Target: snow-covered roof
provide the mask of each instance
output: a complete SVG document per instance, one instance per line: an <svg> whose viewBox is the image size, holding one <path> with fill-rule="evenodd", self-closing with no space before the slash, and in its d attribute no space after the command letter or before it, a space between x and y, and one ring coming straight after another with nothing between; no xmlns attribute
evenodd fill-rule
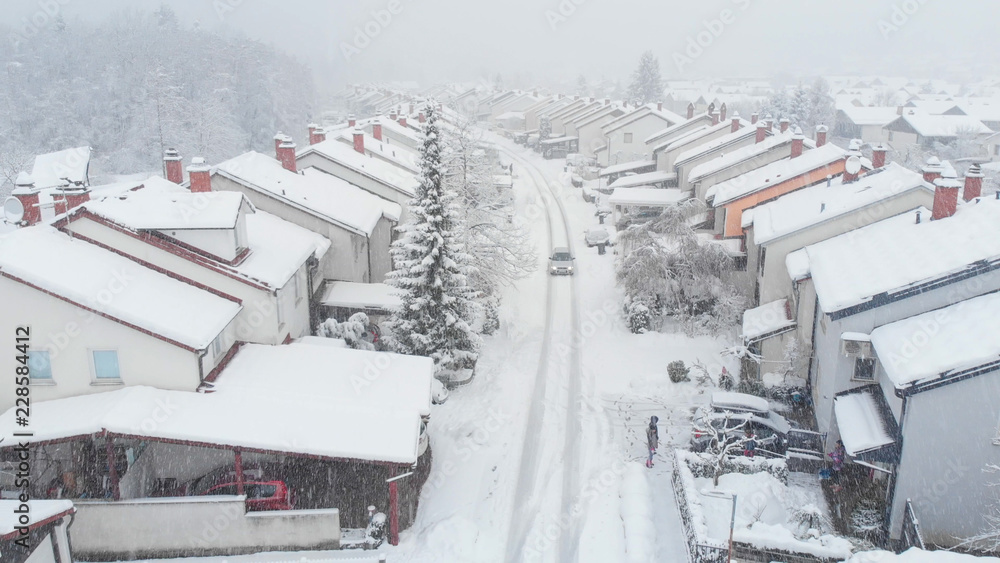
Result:
<svg viewBox="0 0 1000 563"><path fill-rule="evenodd" d="M607 187L614 189L652 184L669 181L676 178L676 174L671 172L657 170L657 171L631 175L621 177Z"/></svg>
<svg viewBox="0 0 1000 563"><path fill-rule="evenodd" d="M522 119L526 118L525 117L524 112L509 111L499 115L494 119L499 120Z"/></svg>
<svg viewBox="0 0 1000 563"><path fill-rule="evenodd" d="M716 125L698 129L681 137L669 140L653 148L654 153L663 150L671 151L693 143L697 143L703 138L714 133L722 131L731 131L732 125L732 119L721 122ZM740 129L749 128L750 123L740 119Z"/></svg>
<svg viewBox="0 0 1000 563"><path fill-rule="evenodd" d="M19 500L9 499L0 499L0 539L8 539L7 536L17 533L17 528L24 526L31 528L38 525L71 512L74 508L72 501L67 499L37 500L28 500L28 510L25 515L28 520L26 524L20 521L21 514L15 512L21 504Z"/></svg>
<svg viewBox="0 0 1000 563"><path fill-rule="evenodd" d="M753 127L743 127L737 131L698 145L677 155L675 160L675 164L679 164L703 155L727 145L739 141L748 137L752 137L756 135L756 129Z"/></svg>
<svg viewBox="0 0 1000 563"><path fill-rule="evenodd" d="M382 309L388 311L400 307L401 300L393 287L382 283L366 283L339 281L328 282L320 300L321 305L333 307Z"/></svg>
<svg viewBox="0 0 1000 563"><path fill-rule="evenodd" d="M790 143L792 139L792 132L787 132L783 134L777 134L766 138L761 142L742 147L696 166L689 173L688 181L692 183L714 173L725 169L756 157L784 144ZM752 128L745 128L741 131Z"/></svg>
<svg viewBox="0 0 1000 563"><path fill-rule="evenodd" d="M386 185L411 196L415 195L419 182L417 176L397 166L373 157L361 154L352 147L336 139L328 139L324 141L307 147L296 154L296 158L300 159L307 154L315 153L323 156L346 167L373 178Z"/></svg>
<svg viewBox="0 0 1000 563"><path fill-rule="evenodd" d="M708 113L702 113L694 116L690 119L686 119L680 122L658 131L647 137L643 142L647 144L672 135L686 126L690 126L692 122L703 121L708 119Z"/></svg>
<svg viewBox="0 0 1000 563"><path fill-rule="evenodd" d="M834 407L838 428L846 451L851 457L891 444L895 441L885 424L876 399L868 390L836 396L834 400Z"/></svg>
<svg viewBox="0 0 1000 563"><path fill-rule="evenodd" d="M572 141L578 140L578 136L564 136L560 137L547 139L541 142L541 145L553 145L557 144L566 143Z"/></svg>
<svg viewBox="0 0 1000 563"><path fill-rule="evenodd" d="M599 176L602 177L606 177L611 175L618 174L638 169L656 166L656 162L652 160L642 160L640 161L631 161L607 167L600 171Z"/></svg>
<svg viewBox="0 0 1000 563"><path fill-rule="evenodd" d="M871 340L886 373L893 383L898 387L994 362L1000 361L1000 340L996 336L1000 328L1000 294L994 293L968 299L947 307L881 326L872 331ZM912 344L916 334L924 334L926 337L919 347ZM938 327L932 333L927 331L928 326Z"/></svg>
<svg viewBox="0 0 1000 563"><path fill-rule="evenodd" d="M384 200L337 177L317 170L296 174L284 169L278 161L265 155L252 151L218 164L216 172L248 187L266 192L275 198L282 199L298 207L303 208L332 222L360 234L370 235L379 221L385 214L387 206Z"/></svg>
<svg viewBox="0 0 1000 563"><path fill-rule="evenodd" d="M85 203L83 208L112 221L139 230L231 229L235 227L242 207L246 204L252 209L241 192L219 192L193 193L188 191L172 192L161 192L154 190L141 189L133 192L128 192L118 197L110 197Z"/></svg>
<svg viewBox="0 0 1000 563"><path fill-rule="evenodd" d="M934 115L923 113L915 113L911 114L907 112L885 126L891 128L896 121L901 120L907 124L922 137L954 137L963 132L970 132L976 134L989 134L994 132L976 117L965 115Z"/></svg>
<svg viewBox="0 0 1000 563"><path fill-rule="evenodd" d="M663 206L676 204L690 198L689 192L679 190L672 188L665 189L653 188L618 188L609 196L607 202L611 205L641 205L654 206L659 205Z"/></svg>
<svg viewBox="0 0 1000 563"><path fill-rule="evenodd" d="M810 276L810 267L809 256L805 248L789 253L785 258L786 268L792 281L799 281Z"/></svg>
<svg viewBox="0 0 1000 563"><path fill-rule="evenodd" d="M140 328L193 349L205 349L226 327L241 310L241 305L155 271L117 254L72 237L46 225L36 225L0 236L0 273L14 277L72 302L95 310L120 321ZM120 289L109 299L101 297L110 291L109 287Z"/></svg>
<svg viewBox="0 0 1000 563"><path fill-rule="evenodd" d="M331 247L331 241L325 237L271 214L259 210L255 213L246 217L248 244L251 251L243 261L233 268L247 277L261 281L275 288L282 288L311 256L321 259Z"/></svg>
<svg viewBox="0 0 1000 563"><path fill-rule="evenodd" d="M855 125L877 125L884 126L899 117L897 107L885 107L877 106L873 107L846 105L839 108Z"/></svg>
<svg viewBox="0 0 1000 563"><path fill-rule="evenodd" d="M933 195L933 188L923 180L922 176L896 163L890 163L885 167L867 174L855 182L843 184L841 175L834 179L829 187L824 183L784 195L776 200L750 210L754 232L754 243L764 244L800 230L882 201L893 196L914 190L923 190Z"/></svg>
<svg viewBox="0 0 1000 563"><path fill-rule="evenodd" d="M36 189L43 189L55 187L65 184L64 177L73 183L88 184L88 173L91 154L91 148L84 146L35 156L31 175Z"/></svg>
<svg viewBox="0 0 1000 563"><path fill-rule="evenodd" d="M412 174L420 172L419 157L413 152L404 146L387 144L363 132L364 146L366 151L380 156L396 166ZM353 150L354 136L354 130L348 129L338 134L336 138Z"/></svg>
<svg viewBox="0 0 1000 563"><path fill-rule="evenodd" d="M689 142L692 140L700 138L708 133L711 126L707 124L695 125L694 128L684 133L679 137L673 137L654 146L651 150L654 154L662 150L668 149L678 143Z"/></svg>
<svg viewBox="0 0 1000 563"><path fill-rule="evenodd" d="M606 134L648 116L654 116L672 125L686 121L687 119L667 110L658 110L656 104L647 104L623 115L604 125L603 129Z"/></svg>
<svg viewBox="0 0 1000 563"><path fill-rule="evenodd" d="M986 198L960 206L953 217L930 221L931 212L921 208L921 223L916 222L914 213L906 213L849 232L807 247L808 265L822 310L829 313L866 302L883 293L891 294L962 271L977 262L1000 259L1000 201Z"/></svg>
<svg viewBox="0 0 1000 563"><path fill-rule="evenodd" d="M804 151L800 156L776 161L712 186L705 196L713 199L713 207L717 207L821 168L826 167L844 158L847 152L831 143L818 148Z"/></svg>
<svg viewBox="0 0 1000 563"><path fill-rule="evenodd" d="M747 341L751 341L765 335L769 335L795 326L795 320L790 317L790 310L787 299L780 299L745 311L743 318L742 329L743 338Z"/></svg>

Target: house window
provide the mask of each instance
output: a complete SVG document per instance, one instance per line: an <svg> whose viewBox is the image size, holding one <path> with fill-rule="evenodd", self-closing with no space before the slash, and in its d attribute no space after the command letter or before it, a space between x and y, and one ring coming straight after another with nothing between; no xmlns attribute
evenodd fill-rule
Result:
<svg viewBox="0 0 1000 563"><path fill-rule="evenodd" d="M629 144L633 142L633 133L625 133L624 136L624 143L629 143Z"/></svg>
<svg viewBox="0 0 1000 563"><path fill-rule="evenodd" d="M30 382L33 384L50 384L54 383L51 369L50 354L48 351L28 351L28 363Z"/></svg>
<svg viewBox="0 0 1000 563"><path fill-rule="evenodd" d="M854 373L853 374L852 379L858 381L874 381L875 377L875 372L876 360L873 358L859 358L861 357L855 359Z"/></svg>
<svg viewBox="0 0 1000 563"><path fill-rule="evenodd" d="M280 294L276 298L276 308L278 325L279 329L284 326L284 320L283 309L281 301Z"/></svg>
<svg viewBox="0 0 1000 563"><path fill-rule="evenodd" d="M105 382L120 382L121 378L118 354L116 350L94 350L92 353L93 373L96 381Z"/></svg>
<svg viewBox="0 0 1000 563"><path fill-rule="evenodd" d="M300 272L297 272L293 280L294 285L294 289L295 303L297 304L301 302L303 292L302 287L302 283L303 277Z"/></svg>
<svg viewBox="0 0 1000 563"><path fill-rule="evenodd" d="M888 141L892 142L894 139L894 133L893 131L889 131L888 134Z"/></svg>
<svg viewBox="0 0 1000 563"><path fill-rule="evenodd" d="M759 271L762 276L765 268L766 252L766 247L761 247L760 251L759 266Z"/></svg>
<svg viewBox="0 0 1000 563"><path fill-rule="evenodd" d="M211 346L213 358L219 358L222 352L222 344L223 334L219 334L212 342Z"/></svg>

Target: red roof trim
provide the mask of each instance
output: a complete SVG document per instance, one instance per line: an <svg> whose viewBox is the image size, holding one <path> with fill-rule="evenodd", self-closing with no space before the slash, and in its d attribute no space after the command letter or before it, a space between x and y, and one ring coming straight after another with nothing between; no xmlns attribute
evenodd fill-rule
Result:
<svg viewBox="0 0 1000 563"><path fill-rule="evenodd" d="M75 513L76 509L72 507L71 508L41 521L32 523L27 526L29 531L44 527L54 523L66 516ZM6 541L14 539L21 535L19 531L16 530L9 534L0 536L0 540Z"/></svg>
<svg viewBox="0 0 1000 563"><path fill-rule="evenodd" d="M214 383L221 373L228 365L232 359L246 342L238 341L234 343L226 354L216 367L203 379L203 383ZM199 390L203 387L199 386Z"/></svg>
<svg viewBox="0 0 1000 563"><path fill-rule="evenodd" d="M153 337L188 351L193 352L199 352L199 350L171 339L108 314L101 312L63 296L42 288L27 281L0 270L0 275L68 303L87 311L121 324L139 332Z"/></svg>

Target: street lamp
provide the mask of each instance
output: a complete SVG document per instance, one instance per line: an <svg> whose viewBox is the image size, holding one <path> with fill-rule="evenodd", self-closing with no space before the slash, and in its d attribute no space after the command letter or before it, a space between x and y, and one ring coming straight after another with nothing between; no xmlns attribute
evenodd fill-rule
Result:
<svg viewBox="0 0 1000 563"><path fill-rule="evenodd" d="M735 524L735 520L737 500L737 493L721 490L714 490L708 491L704 490L700 492L703 496L715 498L728 499L732 501L732 511L729 537L728 558L728 562L732 563L733 536Z"/></svg>

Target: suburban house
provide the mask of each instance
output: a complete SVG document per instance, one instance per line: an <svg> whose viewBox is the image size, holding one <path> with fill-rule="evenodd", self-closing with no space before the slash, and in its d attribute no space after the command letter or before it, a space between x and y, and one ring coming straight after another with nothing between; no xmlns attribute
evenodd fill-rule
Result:
<svg viewBox="0 0 1000 563"><path fill-rule="evenodd" d="M692 167L686 177L678 176L678 186L683 190L691 191L698 200L707 201L707 193L711 187L776 161L791 157L794 138L793 132L779 133L769 137L766 127L762 121L756 129L755 143L747 145ZM811 142L803 139L803 150L815 148Z"/></svg>
<svg viewBox="0 0 1000 563"><path fill-rule="evenodd" d="M751 119L751 126L744 127L707 142L703 142L676 155L671 169L677 174L679 185L684 184L692 169L702 164L746 146L755 144L760 124ZM774 135L765 125L763 135L768 136Z"/></svg>
<svg viewBox="0 0 1000 563"><path fill-rule="evenodd" d="M422 138L419 132L413 129L405 116L400 116L396 119L386 118L376 118L358 121L354 126L348 121L347 131L342 131L342 135L352 133L355 127L362 129L367 135L372 137L380 144L404 148L410 154L417 154L422 144Z"/></svg>
<svg viewBox="0 0 1000 563"><path fill-rule="evenodd" d="M131 386L104 393L33 402L32 455L55 463L32 465L32 483L45 484L62 477L64 497L74 500L73 538L75 551L83 558L171 557L221 555L274 549L311 550L335 549L349 543L369 523L369 504L387 516L389 542L397 544L400 530L412 524L421 487L429 472L430 452L426 429L431 403L433 363L429 358L349 349L332 339L309 337L285 346L243 345L222 372L201 386L200 392L168 390L149 386ZM280 506L254 507L254 488L280 489ZM1 451L13 448L14 408L0 415L3 427ZM203 522L223 513L227 524L207 531Z"/></svg>
<svg viewBox="0 0 1000 563"><path fill-rule="evenodd" d="M1 499L0 504L0 511L4 516L0 523L0 552L5 563L65 563L73 561L73 554L68 530L75 512L72 501L63 499L41 500L29 500L26 504L14 499ZM18 511L25 511L26 522L20 522Z"/></svg>
<svg viewBox="0 0 1000 563"><path fill-rule="evenodd" d="M590 158L595 157L597 149L605 145L605 140L602 129L604 125L624 115L625 111L617 105L608 105L600 108L572 122L571 127L573 132L568 134L577 136L579 140L579 146L581 153Z"/></svg>
<svg viewBox="0 0 1000 563"><path fill-rule="evenodd" d="M659 147L667 144L693 131L706 128L712 126L712 116L706 113L696 115L677 124L663 129L654 133L645 139L645 143L653 150Z"/></svg>
<svg viewBox="0 0 1000 563"><path fill-rule="evenodd" d="M542 101L524 110L524 129L528 131L538 130L540 117L553 112L579 100L572 99L567 97L551 98Z"/></svg>
<svg viewBox="0 0 1000 563"><path fill-rule="evenodd" d="M394 228L403 213L400 206L331 173L309 168L297 174L295 158L290 155L280 161L252 151L219 164L215 167L188 168L192 173L192 192L235 191L243 193L255 207L324 237L333 243L319 269L324 279L363 282L381 282L392 267L389 251ZM362 155L334 140L327 140L312 147L343 146L346 153L356 155L370 165L378 162L379 167L393 166ZM203 175L210 170L211 177L203 181Z"/></svg>
<svg viewBox="0 0 1000 563"><path fill-rule="evenodd" d="M598 102L590 102L571 109L570 105L549 117L552 130L550 137L556 137L569 135L568 130L570 125L573 121L590 114L604 106Z"/></svg>
<svg viewBox="0 0 1000 563"><path fill-rule="evenodd" d="M238 298L205 288L176 274L168 274L44 224L15 230L0 237L0 291L9 300L0 323L13 335L19 326L30 326L32 341L27 360L31 369L32 398L37 401L111 391L125 386L146 385L167 389L193 391L218 370L237 343L236 321L243 307ZM14 404L14 387L9 387L0 397L0 407L6 409ZM1 356L8 365L16 365L13 346Z"/></svg>
<svg viewBox="0 0 1000 563"><path fill-rule="evenodd" d="M748 272L754 275L756 307L745 312L743 323L744 342L762 358L760 364L751 363L743 365L753 373L784 370L786 345L793 339L804 335L795 333L796 319L785 305L794 298L792 282L786 267L786 256L807 246L906 212L933 205L934 188L919 175L894 162L860 177L857 181L845 182L843 174L824 183L781 196L774 201L743 212ZM811 336L805 334L803 343L811 342Z"/></svg>
<svg viewBox="0 0 1000 563"><path fill-rule="evenodd" d="M539 101L540 99L537 93L517 93L511 92L512 96L502 96L494 101L490 106L490 119L494 122L499 115L508 112L520 112L530 107Z"/></svg>
<svg viewBox="0 0 1000 563"><path fill-rule="evenodd" d="M330 241L318 234L255 208L241 192L162 192L146 188L121 196L88 202L74 209L55 225L72 236L128 256L159 271L181 276L211 290L235 297L244 305L235 325L238 340L276 345L311 333L311 300L323 282L320 266L325 260Z"/></svg>
<svg viewBox="0 0 1000 563"><path fill-rule="evenodd" d="M365 150L365 136L354 133L352 147L334 139L329 139L309 146L297 152L294 156L296 171L312 168L342 179L346 182L387 201L395 203L402 208L399 222L405 222L408 216L408 205L415 195L419 182L417 175L381 160L368 156Z"/></svg>
<svg viewBox="0 0 1000 563"><path fill-rule="evenodd" d="M601 169L598 175L599 179L605 181L609 184L613 183L619 179L628 176L653 172L657 169L655 161L649 160L638 160L614 165Z"/></svg>
<svg viewBox="0 0 1000 563"><path fill-rule="evenodd" d="M741 119L737 113L732 116L730 121L718 122L718 115L713 114L707 123L685 133L668 136L660 136L660 140L652 146L652 153L657 163L657 169L667 171L674 171L674 165L678 156L694 148L730 135L748 127L750 123Z"/></svg>
<svg viewBox="0 0 1000 563"><path fill-rule="evenodd" d="M601 130L608 144L597 152L599 164L604 166L642 159L649 159L652 155L650 148L644 141L652 135L674 125L684 122L685 118L663 109L661 104L650 104L640 107L606 124Z"/></svg>
<svg viewBox="0 0 1000 563"><path fill-rule="evenodd" d="M716 184L706 191L706 198L712 209L710 223L714 228L714 232L724 238L743 237L743 213L749 209L800 189L817 184L844 173L847 151L832 144L810 150L804 150L804 136L797 129L792 139L790 156L786 159L778 160L725 181Z"/></svg>
<svg viewBox="0 0 1000 563"><path fill-rule="evenodd" d="M903 114L884 126L885 142L898 150L911 145L919 145L926 148L933 148L934 143L948 144L966 136L972 139L984 139L994 132L975 117L964 115L934 115L906 109Z"/></svg>
<svg viewBox="0 0 1000 563"><path fill-rule="evenodd" d="M883 128L888 124L898 118L898 107L859 107L851 105L838 108L834 134L839 137L850 139L858 138L866 143L873 144L887 141Z"/></svg>

